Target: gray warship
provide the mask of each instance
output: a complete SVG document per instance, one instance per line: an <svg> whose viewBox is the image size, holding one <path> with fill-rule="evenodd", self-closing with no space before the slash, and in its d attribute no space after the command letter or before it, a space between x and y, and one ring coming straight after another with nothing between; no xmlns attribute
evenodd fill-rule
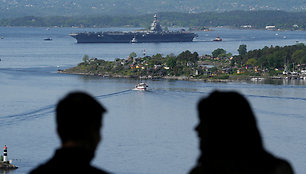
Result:
<svg viewBox="0 0 306 174"><path fill-rule="evenodd" d="M79 43L136 43L169 42L192 42L195 37L197 37L197 34L183 30L177 31L164 31L160 25L156 15L155 13L154 18L154 19L151 25L150 30L143 31L121 32L116 31L98 32L87 32L71 33L70 36L76 39L78 44Z"/></svg>

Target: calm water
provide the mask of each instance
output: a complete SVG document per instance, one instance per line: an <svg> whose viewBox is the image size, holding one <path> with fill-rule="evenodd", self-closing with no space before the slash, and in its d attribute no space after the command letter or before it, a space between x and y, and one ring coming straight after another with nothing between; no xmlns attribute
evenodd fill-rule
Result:
<svg viewBox="0 0 306 174"><path fill-rule="evenodd" d="M215 48L222 48L236 55L239 44L246 44L248 49L258 49L268 45L281 46L294 44L298 41L306 44L305 32L280 31L238 30L232 30L219 28L211 32L199 32L199 37L196 42L188 43L134 44L76 44L74 39L67 34L77 31L93 31L98 29L47 28L0 28L0 35L5 37L0 42L0 99L0 146L8 145L8 159L14 159L14 163L21 168L10 173L19 174L26 173L36 166L52 156L55 149L59 147L59 141L55 133L54 114L55 105L60 98L68 92L74 90L84 90L96 97L108 110L104 120L103 139L98 149L93 164L115 173L128 174L132 173L143 174L186 174L194 164L199 154L196 135L193 130L197 120L195 107L200 98L206 96L214 89L239 91L248 98L257 116L258 123L267 149L278 156L288 159L298 174L305 173L306 155L306 81L276 81L257 83L213 83L161 80L147 81L151 90L147 92L140 92L131 90L138 81L131 79L108 79L97 77L57 74L57 66L64 68L74 66L81 61L84 54L95 57L111 60L118 57L125 58L133 51L140 55L144 48L149 56L160 52L164 55L172 53L177 54L188 49L203 54L210 54ZM222 36L224 42L210 42L218 35ZM53 41L42 41L48 37L52 37Z"/></svg>

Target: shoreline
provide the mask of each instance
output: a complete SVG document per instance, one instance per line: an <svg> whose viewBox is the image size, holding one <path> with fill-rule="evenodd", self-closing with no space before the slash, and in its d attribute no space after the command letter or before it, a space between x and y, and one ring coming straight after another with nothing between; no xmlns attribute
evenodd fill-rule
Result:
<svg viewBox="0 0 306 174"><path fill-rule="evenodd" d="M141 79L148 80L148 79L152 80L156 79L171 80L192 81L214 82L223 82L221 83L228 82L242 82L253 81L274 80L306 80L305 78L294 77L282 76L231 76L230 75L228 79L208 78L201 78L182 76L135 76L115 75L108 75L89 73L88 73L68 72L61 70L56 73L65 74L77 75L90 76L94 76L106 78L113 78L132 79Z"/></svg>
<svg viewBox="0 0 306 174"><path fill-rule="evenodd" d="M0 25L0 27L5 28L47 28L69 28L84 29L89 28L100 29L104 29L123 28L133 29L138 28L143 28L141 29L137 29L134 31L140 30L144 30L144 27L128 26L112 26L98 27L94 26L90 27L84 27L66 26L28 26L24 25L20 26L16 25ZM245 28L233 26L207 26L208 28L208 30L190 30L188 31L197 32L209 32L216 31L217 28L222 28L234 30L248 30L253 31L251 30L266 31L277 31L281 32L292 31L296 31L305 32L306 30L306 29L297 29L281 28L274 29L256 28L257 27L249 28ZM177 26L172 28L180 29L181 28L187 28L189 27Z"/></svg>
<svg viewBox="0 0 306 174"><path fill-rule="evenodd" d="M161 54L151 55L153 56L138 57L134 51L125 59L118 58L112 61L108 61L94 57L90 59L88 55L84 55L82 59L83 61L74 67L66 69L58 69L59 74L60 73L102 76L102 77L125 78L148 79L160 79L198 81L223 82L244 81L261 81L267 79L283 79L288 80L295 79L306 80L306 64L298 65L294 68L294 61L293 65L289 65L289 67L293 66L293 70L287 68L287 65L282 66L281 60L275 61L270 58L277 53L284 56L283 52L294 52L302 51L306 48L304 44L300 44L287 47L266 47L261 50L256 50L252 52L246 52L246 45L240 45L238 50L245 51L244 55L234 56L222 49L217 49L212 52L213 55L207 55L199 56L197 52L192 53L188 50L184 51L177 56L173 55L162 56ZM271 66L267 65L263 66L259 66L257 62L259 58L254 56L255 53L260 55L264 55L264 60L272 61L275 65ZM274 54L273 55L262 52L265 49ZM254 58L250 59L246 58L250 53ZM292 59L292 54L288 59ZM243 63L242 59L247 59ZM262 62L263 56L260 59ZM297 58L301 59L301 56ZM270 57L269 59L265 57Z"/></svg>
<svg viewBox="0 0 306 174"><path fill-rule="evenodd" d="M206 78L208 79L198 78L189 78L185 76L162 76L164 77L158 76L133 76L115 75L108 75L89 73L85 73L69 72L59 71L56 73L67 74L76 75L93 76L97 76L105 78L114 78L131 79L142 79L146 80L151 79L157 79L172 80L176 80L193 81L202 81L219 82L225 82L242 81L248 81L246 80L239 80L221 79L212 79Z"/></svg>

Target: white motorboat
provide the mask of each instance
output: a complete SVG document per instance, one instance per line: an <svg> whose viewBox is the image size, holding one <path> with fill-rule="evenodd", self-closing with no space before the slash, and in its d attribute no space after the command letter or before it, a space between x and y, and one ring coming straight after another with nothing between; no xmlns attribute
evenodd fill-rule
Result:
<svg viewBox="0 0 306 174"><path fill-rule="evenodd" d="M50 37L46 38L45 37L44 41L52 41L52 38Z"/></svg>
<svg viewBox="0 0 306 174"><path fill-rule="evenodd" d="M222 38L219 36L218 36L212 41L218 41L216 42L221 41L222 41Z"/></svg>
<svg viewBox="0 0 306 174"><path fill-rule="evenodd" d="M138 83L135 87L135 90L147 90L148 85L146 83L140 82L142 83Z"/></svg>

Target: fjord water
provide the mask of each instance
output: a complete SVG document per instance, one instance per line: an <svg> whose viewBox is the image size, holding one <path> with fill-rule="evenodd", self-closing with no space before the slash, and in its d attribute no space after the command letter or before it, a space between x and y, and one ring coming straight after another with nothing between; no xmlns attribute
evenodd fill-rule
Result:
<svg viewBox="0 0 306 174"><path fill-rule="evenodd" d="M127 174L131 173L148 174L165 173L186 174L195 163L199 154L197 137L193 129L197 123L196 105L199 99L206 96L215 89L239 91L248 98L257 117L258 124L264 140L265 147L276 155L288 159L293 166L296 173L303 174L306 170L305 164L306 144L306 81L266 81L258 83L244 82L218 83L165 80L147 80L150 91L144 92L131 90L138 81L134 79L114 79L86 76L62 74L56 73L58 67L63 68L74 66L81 62L84 54L94 57L110 60L117 58L126 58L133 50L140 56L145 48L147 56L159 53L164 55L172 53L177 54L185 50L196 51L200 54L210 54L215 48L222 48L236 55L239 44L246 44L248 50L261 48L265 46L276 45L282 46L296 44L296 40L306 44L305 32L295 31L236 30L220 28L210 32L198 32L199 36L195 42L188 43L98 44L78 44L67 34L78 31L117 30L133 30L118 28L114 29L38 28L0 28L0 34L4 39L0 39L0 107L0 146L8 145L8 158L13 160L20 168L10 173L19 174L26 173L52 156L54 151L60 144L55 131L54 111L57 101L70 91L77 90L86 91L96 97L108 110L103 123L102 139L93 162L95 166L100 167L115 173ZM211 42L218 34L223 38L223 42ZM53 41L43 41L48 37L52 37Z"/></svg>

